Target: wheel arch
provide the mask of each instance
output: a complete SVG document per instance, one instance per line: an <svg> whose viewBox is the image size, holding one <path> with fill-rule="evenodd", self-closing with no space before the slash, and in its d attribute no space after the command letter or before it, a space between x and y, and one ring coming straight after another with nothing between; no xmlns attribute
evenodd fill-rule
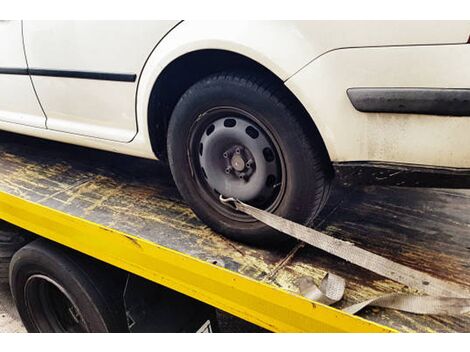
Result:
<svg viewBox="0 0 470 352"><path fill-rule="evenodd" d="M325 154L329 159L328 152L322 137L313 119L303 105L289 88L285 86L281 78L259 63L245 56L235 52L217 49L203 49L184 54L177 58L168 65L162 71L152 88L147 107L147 126L152 149L159 159L166 160L166 143L168 124L173 110L179 99L190 86L207 76L218 72L234 70L254 72L271 80L278 82L291 97L298 112L299 121L312 138L320 138Z"/></svg>
<svg viewBox="0 0 470 352"><path fill-rule="evenodd" d="M284 83L290 77L311 60L305 42L300 39L291 22L269 22L265 24L244 23L239 32L222 28L218 22L209 30L204 23L184 22L171 31L158 45L147 61L139 80L136 106L140 133L146 134L153 151L157 158L166 160L166 137L168 122L174 107L184 92L193 84L204 77L214 73L229 70L245 70L254 71L270 79L278 81L294 100L301 113L301 122L309 131L313 138L320 138L326 155L329 159L328 151L314 120L297 97ZM274 39L278 45L272 45Z"/></svg>
<svg viewBox="0 0 470 352"><path fill-rule="evenodd" d="M171 62L164 68L153 85L148 103L147 114L147 126L153 151L159 159L166 160L166 139L168 124L173 110L179 99L189 87L205 77L218 72L232 70L242 70L253 71L282 83L281 79L262 65L251 59L243 55L231 51L216 49L201 49L184 54Z"/></svg>

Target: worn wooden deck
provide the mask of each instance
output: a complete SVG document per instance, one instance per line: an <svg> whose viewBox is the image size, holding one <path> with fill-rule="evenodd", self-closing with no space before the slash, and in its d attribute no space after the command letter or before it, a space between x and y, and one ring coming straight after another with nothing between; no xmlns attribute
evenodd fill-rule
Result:
<svg viewBox="0 0 470 352"><path fill-rule="evenodd" d="M294 242L282 248L260 249L229 241L209 229L199 221L181 199L172 181L168 168L161 163L0 132L0 190L146 239L204 260L217 260L224 263L226 268L250 277L298 293L297 283L302 276L311 276L318 282L327 270L345 277L348 283L346 297L339 307L385 293L408 290L401 285L359 268L302 244ZM346 188L335 186L333 195L316 223L316 228L398 262L470 288L470 190L456 190L375 186ZM449 331L470 332L470 316L456 317L422 316L383 309L369 308L358 314L365 318L404 331Z"/></svg>

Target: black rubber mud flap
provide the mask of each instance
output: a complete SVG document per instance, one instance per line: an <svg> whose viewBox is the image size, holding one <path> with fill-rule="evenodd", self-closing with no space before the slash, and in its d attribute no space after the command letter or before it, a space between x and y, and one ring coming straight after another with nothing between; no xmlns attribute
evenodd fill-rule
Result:
<svg viewBox="0 0 470 352"><path fill-rule="evenodd" d="M165 287L131 274L130 273L126 287L124 298L130 333L143 333L150 332L154 333L199 332L219 332L215 308Z"/></svg>

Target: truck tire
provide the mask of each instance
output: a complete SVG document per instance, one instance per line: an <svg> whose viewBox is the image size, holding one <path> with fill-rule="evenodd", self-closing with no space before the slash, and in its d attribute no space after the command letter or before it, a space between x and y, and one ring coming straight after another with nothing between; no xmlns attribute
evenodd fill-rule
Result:
<svg viewBox="0 0 470 352"><path fill-rule="evenodd" d="M11 259L16 251L29 242L30 238L29 236L25 236L23 232L18 228L3 221L0 221L0 284L8 283L8 278L9 266Z"/></svg>
<svg viewBox="0 0 470 352"><path fill-rule="evenodd" d="M13 257L10 266L10 286L20 317L28 332L124 332L128 331L122 296L124 291L125 281L125 276L114 269L92 259L43 239L38 239L22 247Z"/></svg>
<svg viewBox="0 0 470 352"><path fill-rule="evenodd" d="M234 197L252 205L299 223L310 225L324 204L329 192L332 174L329 159L320 136L298 102L287 90L282 82L254 74L235 72L226 72L212 75L199 81L188 89L179 100L170 119L167 139L168 159L175 182L180 192L196 214L200 218L214 230L232 239L257 245L276 244L285 240L286 236L220 202L219 196Z"/></svg>

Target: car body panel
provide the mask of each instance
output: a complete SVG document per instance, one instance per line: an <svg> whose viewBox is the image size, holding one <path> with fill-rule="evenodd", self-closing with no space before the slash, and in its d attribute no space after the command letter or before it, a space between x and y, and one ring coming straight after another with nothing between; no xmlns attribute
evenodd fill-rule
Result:
<svg viewBox="0 0 470 352"><path fill-rule="evenodd" d="M178 21L25 21L23 29L27 59L30 69L131 74L139 74L146 60L158 42ZM127 82L32 75L32 79L39 98L47 116L47 129L123 142L128 142L134 138L137 132L137 125L135 113L135 100L137 81Z"/></svg>
<svg viewBox="0 0 470 352"><path fill-rule="evenodd" d="M284 81L315 58L330 51L344 48L361 47L442 44L467 42L470 32L470 21L185 21L171 31L159 45L146 65L147 74L151 66L162 68L178 57L189 52L204 49L220 49L235 52L246 56L263 65Z"/></svg>
<svg viewBox="0 0 470 352"><path fill-rule="evenodd" d="M20 21L0 21L0 121L8 122L41 128L45 128L45 117L34 92L29 76L17 74L27 70L27 65L24 53Z"/></svg>
<svg viewBox="0 0 470 352"><path fill-rule="evenodd" d="M299 73L288 80L286 84L299 98L313 118L323 138L332 161L381 161L463 168L470 168L470 117L437 116L429 115L386 113L364 113L356 110L348 98L346 91L352 87L416 87L439 88L470 88L470 67L466 64L470 59L470 45L435 45L423 46L347 49L334 51L317 59Z"/></svg>
<svg viewBox="0 0 470 352"><path fill-rule="evenodd" d="M39 69L135 74L135 82L118 82L32 75L32 79L48 118L46 130L0 121L1 129L148 158L156 158L152 150L148 128L148 106L152 89L165 67L182 55L202 49L219 49L241 54L263 65L281 79L307 109L320 132L333 162L366 160L470 168L470 159L466 151L470 149L465 136L470 133L469 118L425 115L363 113L356 111L347 97L346 90L352 87L408 87L467 88L470 82L467 42L470 31L470 21L206 21L104 22L82 21L61 22L49 21L36 22L24 21L26 52L30 68Z"/></svg>

